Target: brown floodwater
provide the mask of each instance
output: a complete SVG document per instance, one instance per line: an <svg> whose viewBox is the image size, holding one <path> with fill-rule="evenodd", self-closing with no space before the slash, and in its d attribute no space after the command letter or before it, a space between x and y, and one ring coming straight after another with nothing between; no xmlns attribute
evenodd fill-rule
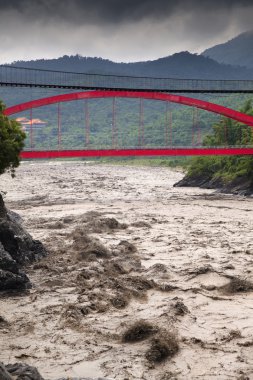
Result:
<svg viewBox="0 0 253 380"><path fill-rule="evenodd" d="M4 198L7 206L22 217L25 228L48 247L48 257L26 269L34 287L23 295L0 296L0 315L8 321L8 327L0 328L0 361L7 363L22 361L37 367L43 376L49 380L71 376L106 377L119 380L216 379L253 379L253 291L244 285L244 280L252 281L253 259L253 199L217 193L213 190L193 188L174 188L173 184L183 178L183 172L167 168L119 166L63 161L23 163L18 169L16 179L6 175L0 176L0 189L6 193ZM149 321L161 334L173 333L179 345L179 352L160 363L150 363L145 355L152 343L152 336L141 341L124 343L121 336L130 325L141 320Z"/></svg>

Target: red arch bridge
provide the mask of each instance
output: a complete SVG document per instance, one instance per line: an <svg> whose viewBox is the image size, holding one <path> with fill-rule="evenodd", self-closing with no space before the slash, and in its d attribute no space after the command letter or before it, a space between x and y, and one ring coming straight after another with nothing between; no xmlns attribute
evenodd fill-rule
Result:
<svg viewBox="0 0 253 380"><path fill-rule="evenodd" d="M243 125L253 128L253 116L248 115L223 106L206 101L180 95L157 91L121 90L109 89L111 90L97 90L77 92L47 97L31 101L6 108L4 113L9 116L29 110L31 118L30 123L30 149L22 152L22 158L41 158L82 157L131 156L162 156L211 155L253 155L252 137L246 146L241 147L229 146L226 144L222 147L205 147L201 146L201 132L198 127L197 122L197 112L193 113L192 141L192 146L181 147L179 146L173 146L172 125L172 112L168 109L170 103L175 103L193 107L195 111L201 109L238 121ZM62 145L62 137L60 104L64 102L74 101L75 100L85 100L85 124L84 145L84 149L64 149ZM88 100L96 98L112 98L111 144L111 148L92 148L89 140L90 128ZM115 98L136 98L140 99L138 135L138 142L137 147L132 148L118 147L118 135L116 119L116 111ZM34 109L52 104L58 104L58 126L57 137L58 141L56 149L46 150L35 150L33 138L34 131L32 113ZM151 147L145 144L145 136L143 106L143 99L162 101L166 103L166 115L164 137L165 141L163 147ZM225 129L224 134L228 133Z"/></svg>

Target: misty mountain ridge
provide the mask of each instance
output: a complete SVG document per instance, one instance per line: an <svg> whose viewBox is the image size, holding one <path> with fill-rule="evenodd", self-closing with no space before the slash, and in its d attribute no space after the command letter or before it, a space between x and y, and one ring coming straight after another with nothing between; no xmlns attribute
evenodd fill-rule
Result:
<svg viewBox="0 0 253 380"><path fill-rule="evenodd" d="M205 50L202 54L203 56L208 57L215 60L220 63L244 67L251 69L253 69L253 30L241 34L230 40L222 44L217 45Z"/></svg>
<svg viewBox="0 0 253 380"><path fill-rule="evenodd" d="M95 57L83 57L79 55L71 56L65 55L55 59L42 59L27 61L16 61L11 64L17 67L25 67L38 69L55 70L73 72L85 73L106 74L119 75L140 76L168 78L179 78L188 79L192 78L201 79L253 79L253 68L249 69L244 67L235 67L230 65L219 63L212 59L203 55L192 54L186 51L161 58L155 60L126 63L119 63L106 59Z"/></svg>

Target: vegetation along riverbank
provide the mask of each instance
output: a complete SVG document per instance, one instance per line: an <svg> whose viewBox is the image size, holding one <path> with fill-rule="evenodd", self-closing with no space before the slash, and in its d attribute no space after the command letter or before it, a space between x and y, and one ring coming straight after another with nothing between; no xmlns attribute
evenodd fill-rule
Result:
<svg viewBox="0 0 253 380"><path fill-rule="evenodd" d="M186 176L174 186L184 186L208 188L212 189L217 188L225 192L229 192L244 195L253 195L253 156L218 156L208 157L204 156L193 158L188 166ZM222 118L219 122L213 125L213 133L205 137L203 146L228 146L253 145L253 132L252 128L226 118ZM252 101L246 102L241 111L251 115L253 114Z"/></svg>

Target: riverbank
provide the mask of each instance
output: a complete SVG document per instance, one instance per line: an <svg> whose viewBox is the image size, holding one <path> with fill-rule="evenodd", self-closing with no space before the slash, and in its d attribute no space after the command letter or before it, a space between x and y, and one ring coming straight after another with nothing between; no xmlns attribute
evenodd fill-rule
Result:
<svg viewBox="0 0 253 380"><path fill-rule="evenodd" d="M190 157L176 157L166 158L162 157L156 158L147 158L143 158L123 159L122 158L116 159L105 159L100 161L99 164L122 166L151 167L157 167L166 168L166 167L179 172L184 173L184 178L174 185L176 187L193 187L216 190L221 193L225 193L246 196L253 196L253 182L248 176L240 175L234 179L228 179L224 177L214 176L216 175L210 176L210 171L206 169L205 173L197 174L199 173L187 174L187 168L190 164Z"/></svg>
<svg viewBox="0 0 253 380"><path fill-rule="evenodd" d="M217 177L216 179L215 177L210 179L208 175L187 175L186 173L185 177L175 184L175 187L196 187L206 189L212 189L216 190L221 193L225 193L244 196L251 197L253 196L253 181L247 176L239 176L234 179L229 181L225 181L221 178Z"/></svg>
<svg viewBox="0 0 253 380"><path fill-rule="evenodd" d="M21 164L14 181L6 175L0 177L2 191L6 191L5 202L10 209L21 215L24 227L36 238L43 242L49 253L42 261L27 268L27 273L33 285L26 295L0 296L0 314L7 324L0 326L0 361L7 363L22 361L37 367L44 379L53 380L63 377L105 377L120 380L214 379L251 378L253 374L252 350L253 342L253 296L251 285L253 254L252 232L253 214L253 199L216 193L212 190L193 188L174 188L174 184L182 179L184 174L167 168L119 166L61 162L33 163ZM171 333L176 338L173 354L160 362L152 362L151 349L155 338ZM150 334L142 340L125 342L124 337L130 326L139 321L150 323Z"/></svg>
<svg viewBox="0 0 253 380"><path fill-rule="evenodd" d="M153 167L165 167L173 169L173 168L178 170L183 171L189 161L189 157L182 157L176 156L174 157L135 157L129 158L131 157L123 158L104 158L99 161L101 164L112 165L126 166Z"/></svg>

